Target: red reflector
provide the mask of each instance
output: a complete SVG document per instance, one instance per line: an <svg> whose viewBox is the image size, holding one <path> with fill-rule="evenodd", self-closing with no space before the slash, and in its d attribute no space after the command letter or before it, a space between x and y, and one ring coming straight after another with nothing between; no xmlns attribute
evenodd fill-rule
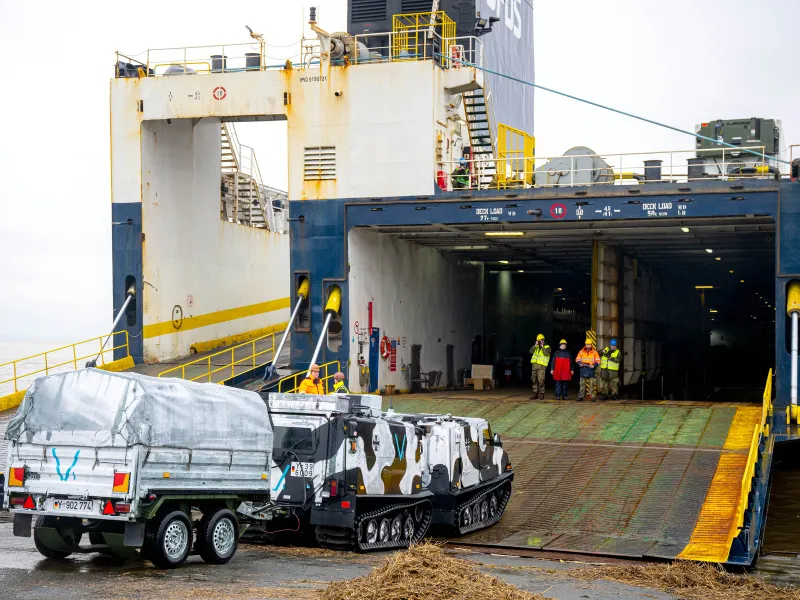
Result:
<svg viewBox="0 0 800 600"><path fill-rule="evenodd" d="M110 501L107 501L103 509L102 514L105 515L114 515L115 513L114 507Z"/></svg>
<svg viewBox="0 0 800 600"><path fill-rule="evenodd" d="M25 501L23 497L19 496L12 496L10 499L10 504L13 505L23 505L24 501Z"/></svg>
<svg viewBox="0 0 800 600"><path fill-rule="evenodd" d="M36 509L35 504L33 498L29 495L25 500L23 506L24 509Z"/></svg>
<svg viewBox="0 0 800 600"><path fill-rule="evenodd" d="M116 513L130 513L130 508L131 508L129 503L119 503L115 504Z"/></svg>
<svg viewBox="0 0 800 600"><path fill-rule="evenodd" d="M330 493L331 497L334 497L338 495L338 481L334 479L334 480L331 481L330 488Z"/></svg>
<svg viewBox="0 0 800 600"><path fill-rule="evenodd" d="M352 506L351 505L350 501L342 501L341 503L341 507L344 509L348 509Z"/></svg>

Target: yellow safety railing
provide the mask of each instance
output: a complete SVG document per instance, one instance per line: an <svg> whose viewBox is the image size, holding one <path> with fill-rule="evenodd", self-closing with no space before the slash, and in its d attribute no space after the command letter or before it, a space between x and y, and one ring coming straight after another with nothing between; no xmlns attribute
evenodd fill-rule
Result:
<svg viewBox="0 0 800 600"><path fill-rule="evenodd" d="M302 380L306 377L307 371L304 370L278 380L276 390L279 393L296 393ZM333 378L334 374L340 370L340 361L336 360L320 365L321 380L324 382Z"/></svg>
<svg viewBox="0 0 800 600"><path fill-rule="evenodd" d="M769 425L768 420L772 410L772 369L768 374L762 402L762 417L759 424L754 425L748 456L743 475L739 502L737 511L736 530L743 528L750 493L752 489L756 466L759 456L759 451L762 435L769 435Z"/></svg>
<svg viewBox="0 0 800 600"><path fill-rule="evenodd" d="M434 58L433 37L428 35L432 29L441 40L442 47L437 51L443 54L447 53L456 36L456 24L443 10L434 12L426 12L399 14L394 15L392 21L392 43L391 56L392 60L414 60Z"/></svg>
<svg viewBox="0 0 800 600"><path fill-rule="evenodd" d="M512 127L503 123L498 123L497 177L499 186L510 184L520 184L529 185L533 183L535 157L535 138L524 131Z"/></svg>
<svg viewBox="0 0 800 600"><path fill-rule="evenodd" d="M33 376L42 374L47 375L52 373L65 371L64 367L71 366L75 371L84 366L82 361L98 357L98 366L106 365L105 354L124 348L126 353L125 358L130 357L129 337L128 331L123 330L77 342L15 360L0 364L0 372L10 369L13 374L10 378L0 381L0 391L5 384L13 383L14 392L20 392L20 383ZM123 342L115 346L116 336L123 336ZM25 382L23 389L27 388L30 382ZM84 354L90 348L89 354Z"/></svg>
<svg viewBox="0 0 800 600"><path fill-rule="evenodd" d="M222 384L232 379L240 373L236 372L237 367L246 366L248 370L254 370L269 363L272 359L275 349L275 333L270 333L249 341L163 371L159 373L158 378L167 376L178 377L192 381L204 380L210 382ZM187 378L187 369L192 367L206 368L198 374L191 374ZM271 339L271 346L257 350L257 344L267 339ZM251 352L243 357L236 358L237 350L249 348ZM218 358L223 356L228 358L220 365L215 364ZM257 359L269 353L270 358L260 363ZM220 379L213 376L218 373L225 373Z"/></svg>

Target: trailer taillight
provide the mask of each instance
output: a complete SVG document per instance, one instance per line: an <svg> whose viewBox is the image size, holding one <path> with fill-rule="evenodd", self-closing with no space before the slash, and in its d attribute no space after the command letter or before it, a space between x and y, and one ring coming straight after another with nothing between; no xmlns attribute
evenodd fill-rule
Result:
<svg viewBox="0 0 800 600"><path fill-rule="evenodd" d="M336 479L332 479L330 485L330 496L335 498L338 494L338 482Z"/></svg>
<svg viewBox="0 0 800 600"><path fill-rule="evenodd" d="M9 501L10 505L19 506L23 505L26 499L22 496L11 496L10 500Z"/></svg>
<svg viewBox="0 0 800 600"><path fill-rule="evenodd" d="M127 493L129 489L130 473L119 472L115 472L113 479L113 484L112 493Z"/></svg>
<svg viewBox="0 0 800 600"><path fill-rule="evenodd" d="M24 467L14 467L9 470L9 474L8 487L22 487L24 482L24 477L25 471Z"/></svg>
<svg viewBox="0 0 800 600"><path fill-rule="evenodd" d="M130 513L131 509L131 505L128 503L116 503L114 506L116 510L117 513Z"/></svg>

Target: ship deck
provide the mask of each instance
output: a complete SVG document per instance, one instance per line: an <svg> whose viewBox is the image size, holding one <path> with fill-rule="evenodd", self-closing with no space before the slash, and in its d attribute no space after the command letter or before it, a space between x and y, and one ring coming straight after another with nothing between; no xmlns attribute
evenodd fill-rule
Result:
<svg viewBox="0 0 800 600"><path fill-rule="evenodd" d="M515 471L512 498L501 521L491 528L467 536L461 540L482 545L658 559L678 558L724 562L728 556L752 430L761 419L761 406L737 403L674 401L637 401L585 402L529 401L527 389L514 392L494 390L479 392L445 392L394 397L394 409L399 412L426 412L488 418L494 433L500 434Z"/></svg>

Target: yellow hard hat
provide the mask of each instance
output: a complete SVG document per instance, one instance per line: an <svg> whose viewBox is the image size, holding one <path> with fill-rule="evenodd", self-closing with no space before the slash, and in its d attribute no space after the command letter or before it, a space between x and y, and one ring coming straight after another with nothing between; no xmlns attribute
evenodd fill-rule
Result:
<svg viewBox="0 0 800 600"><path fill-rule="evenodd" d="M567 344L567 341L565 339L561 339L559 343L560 344Z"/></svg>
<svg viewBox="0 0 800 600"><path fill-rule="evenodd" d="M537 341L546 339L544 335L540 333L541 334L538 334L536 339Z"/></svg>
<svg viewBox="0 0 800 600"><path fill-rule="evenodd" d="M585 345L593 345L593 344L592 340L588 339L585 340Z"/></svg>

